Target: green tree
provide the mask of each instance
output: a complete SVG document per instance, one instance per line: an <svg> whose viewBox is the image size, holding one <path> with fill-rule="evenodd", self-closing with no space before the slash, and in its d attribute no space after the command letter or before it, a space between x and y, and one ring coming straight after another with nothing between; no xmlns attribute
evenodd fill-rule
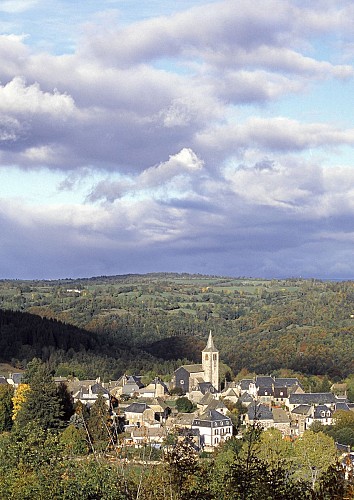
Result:
<svg viewBox="0 0 354 500"><path fill-rule="evenodd" d="M14 391L13 387L7 384L5 384L0 386L0 433L5 431L9 431L12 427L13 423L12 417L13 411L13 401Z"/></svg>
<svg viewBox="0 0 354 500"><path fill-rule="evenodd" d="M179 398L178 398L176 402L176 409L180 412L186 413L190 413L193 411L194 407L193 403L187 398L187 397L183 396Z"/></svg>
<svg viewBox="0 0 354 500"><path fill-rule="evenodd" d="M72 424L69 424L63 431L60 435L60 441L63 446L65 451L69 456L74 455L80 455L87 454L89 450L87 435L85 429L76 427Z"/></svg>
<svg viewBox="0 0 354 500"><path fill-rule="evenodd" d="M17 414L16 423L18 426L23 427L31 420L44 429L58 428L62 425L63 413L63 409L55 382L53 381L52 376L47 366L34 358L33 362L29 363L29 368L25 378L26 382L29 383L30 390L26 394L26 398Z"/></svg>
<svg viewBox="0 0 354 500"><path fill-rule="evenodd" d="M280 431L273 428L262 433L259 440L255 445L255 452L258 458L267 464L270 468L275 469L281 464L286 465L289 470L291 468L292 456L292 444L288 441L284 440Z"/></svg>
<svg viewBox="0 0 354 500"><path fill-rule="evenodd" d="M87 423L87 427L90 438L96 451L100 451L105 450L108 446L114 442L114 436L112 432L112 422L106 398L101 394L99 394L95 402L90 409L89 416Z"/></svg>
<svg viewBox="0 0 354 500"><path fill-rule="evenodd" d="M295 462L297 469L296 476L312 483L313 488L314 487L320 475L325 472L328 468L336 463L337 457L336 447L333 439L322 432L318 432L316 433L310 430L306 430L302 436L296 440L294 447L295 453Z"/></svg>

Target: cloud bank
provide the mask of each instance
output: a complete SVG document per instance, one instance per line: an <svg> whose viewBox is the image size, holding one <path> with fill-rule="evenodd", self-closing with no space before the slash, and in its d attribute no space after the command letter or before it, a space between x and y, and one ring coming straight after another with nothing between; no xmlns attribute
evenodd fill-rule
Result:
<svg viewBox="0 0 354 500"><path fill-rule="evenodd" d="M353 43L350 19L354 13L350 2L312 2L306 8L296 0L239 1L208 1L177 12L121 22L118 2L103 2L99 21L74 26L73 39L79 40L72 51L49 50L31 43L31 36L15 30L0 35L0 170L12 169L21 180L21 172L30 172L46 190L43 173L63 180L56 186L57 198L35 202L24 184L20 195L0 190L0 217L2 232L0 248L0 277L49 278L158 271L183 271L242 276L313 276L327 278L351 278L354 261L351 249L354 232L354 179L353 160L354 130L345 100L353 84ZM3 2L10 26L17 26L24 11L41 8L39 2ZM117 15L102 23L114 7ZM87 192L79 194L79 185L85 183ZM62 202L60 196L64 191L71 200ZM63 1L53 2L53 14ZM336 108L344 110L339 119Z"/></svg>

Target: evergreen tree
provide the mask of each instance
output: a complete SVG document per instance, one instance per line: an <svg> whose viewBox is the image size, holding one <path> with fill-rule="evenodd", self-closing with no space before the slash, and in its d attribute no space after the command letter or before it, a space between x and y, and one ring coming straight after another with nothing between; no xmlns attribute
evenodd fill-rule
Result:
<svg viewBox="0 0 354 500"><path fill-rule="evenodd" d="M94 446L95 450L105 450L113 440L113 436L111 431L112 427L112 422L106 398L101 394L99 394L95 402L90 409L89 417L87 423L87 427L90 438Z"/></svg>
<svg viewBox="0 0 354 500"><path fill-rule="evenodd" d="M8 431L11 429L13 422L12 418L13 406L13 399L14 391L13 387L7 384L5 384L0 386L0 433L4 431Z"/></svg>
<svg viewBox="0 0 354 500"><path fill-rule="evenodd" d="M29 365L29 369L26 374L25 380L29 383L30 389L26 395L26 399L17 414L16 421L18 426L23 427L29 422L34 422L40 427L44 429L54 429L62 426L63 408L56 385L47 366L38 360L34 359Z"/></svg>

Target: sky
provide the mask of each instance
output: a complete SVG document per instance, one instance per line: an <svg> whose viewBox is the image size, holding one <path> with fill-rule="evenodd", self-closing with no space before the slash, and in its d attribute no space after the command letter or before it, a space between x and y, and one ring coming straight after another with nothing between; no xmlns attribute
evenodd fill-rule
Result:
<svg viewBox="0 0 354 500"><path fill-rule="evenodd" d="M83 0L1 0L0 5L0 279L57 279L133 273L172 272L267 278L287 278L354 279L354 3L346 0L220 0Z"/></svg>

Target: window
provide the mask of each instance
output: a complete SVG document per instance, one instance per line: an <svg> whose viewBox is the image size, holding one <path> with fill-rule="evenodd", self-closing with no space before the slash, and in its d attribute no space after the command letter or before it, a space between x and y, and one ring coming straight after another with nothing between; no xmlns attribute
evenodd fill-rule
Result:
<svg viewBox="0 0 354 500"><path fill-rule="evenodd" d="M181 380L180 383L182 386L184 384L184 380Z"/></svg>
<svg viewBox="0 0 354 500"><path fill-rule="evenodd" d="M209 358L208 354L205 354L205 360L208 360Z"/></svg>

